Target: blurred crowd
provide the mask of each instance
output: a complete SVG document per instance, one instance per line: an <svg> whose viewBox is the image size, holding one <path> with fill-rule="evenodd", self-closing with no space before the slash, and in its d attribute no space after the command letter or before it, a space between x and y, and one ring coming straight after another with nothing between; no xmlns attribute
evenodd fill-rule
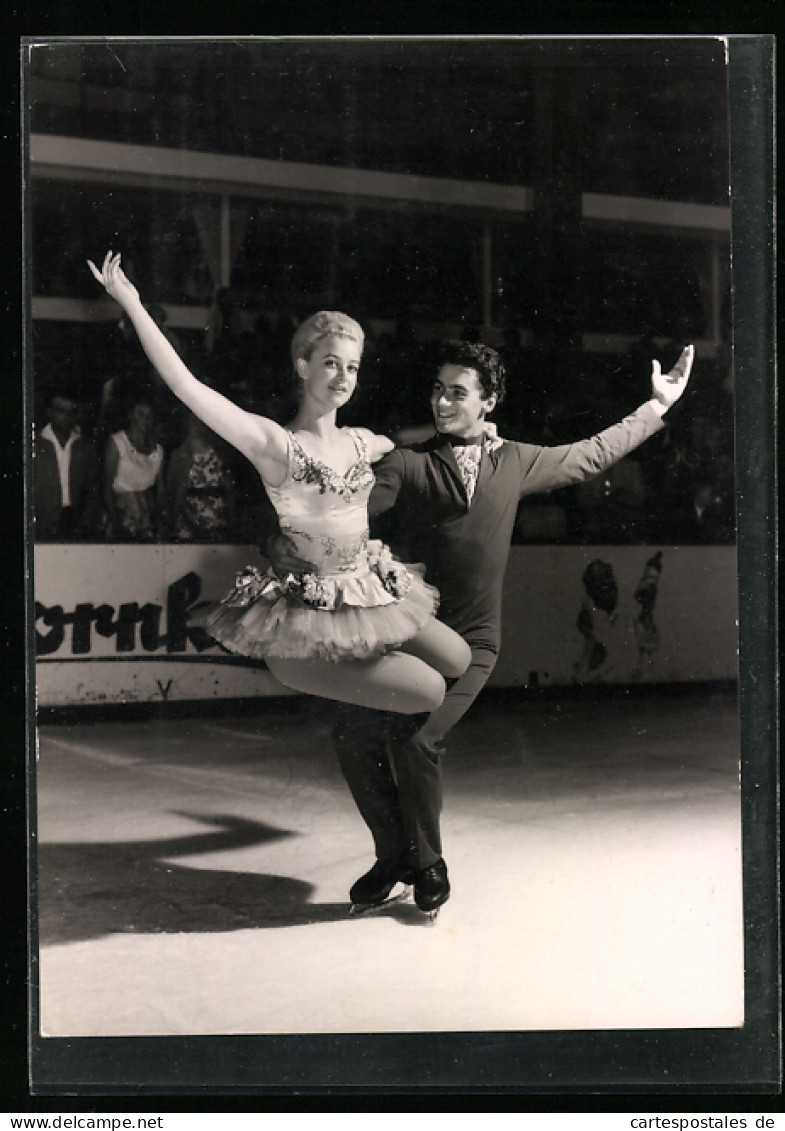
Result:
<svg viewBox="0 0 785 1131"><path fill-rule="evenodd" d="M58 324L37 324L33 345L35 432L33 456L35 538L39 541L223 542L258 543L270 529L271 510L259 478L249 463L187 412L155 376L129 326L122 319L66 345L58 340ZM514 541L551 544L730 544L735 537L732 364L723 353L717 360L697 362L688 392L666 418L666 427L638 451L595 480L521 504ZM508 370L508 397L493 415L501 437L536 444L565 444L596 433L633 411L649 394L652 357L672 365L683 343L662 343L644 335L627 355L582 355L576 365L522 346L518 328L508 325L497 343ZM228 289L216 293L208 332L171 331L162 308L150 311L197 376L248 409L287 424L297 407L288 347L301 315L292 309L258 315L250 326ZM338 422L363 425L407 443L430 435L429 390L437 344L406 318L376 331L366 320L367 339L358 389ZM479 341L480 330L468 325L462 336Z"/></svg>

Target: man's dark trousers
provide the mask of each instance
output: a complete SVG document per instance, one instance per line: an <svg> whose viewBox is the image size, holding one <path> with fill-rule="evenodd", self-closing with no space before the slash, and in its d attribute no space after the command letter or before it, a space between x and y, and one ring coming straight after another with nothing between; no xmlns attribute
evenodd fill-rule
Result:
<svg viewBox="0 0 785 1131"><path fill-rule="evenodd" d="M360 813L372 834L377 858L381 860L398 861L415 871L428 867L442 856L440 827L443 793L440 742L471 706L487 681L496 661L496 652L485 646L473 646L470 667L447 691L443 704L430 716L429 729L435 737L426 744L412 741L410 736L427 717L390 715L361 708L342 708L333 735L340 767Z"/></svg>

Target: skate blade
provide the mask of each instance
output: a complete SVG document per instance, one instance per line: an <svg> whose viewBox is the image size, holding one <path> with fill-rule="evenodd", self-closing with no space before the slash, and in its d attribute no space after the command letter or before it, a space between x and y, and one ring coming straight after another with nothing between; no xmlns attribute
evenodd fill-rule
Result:
<svg viewBox="0 0 785 1131"><path fill-rule="evenodd" d="M436 907L432 909L418 908L418 911L431 923L434 925L447 900L446 899Z"/></svg>
<svg viewBox="0 0 785 1131"><path fill-rule="evenodd" d="M373 904L351 904L349 911L349 915L353 917L366 916L378 911L408 900L411 892L407 886L401 892L396 895L392 895L380 902Z"/></svg>
<svg viewBox="0 0 785 1131"><path fill-rule="evenodd" d="M441 905L433 910L426 910L419 908L418 909L424 920L430 925L435 925L441 910Z"/></svg>

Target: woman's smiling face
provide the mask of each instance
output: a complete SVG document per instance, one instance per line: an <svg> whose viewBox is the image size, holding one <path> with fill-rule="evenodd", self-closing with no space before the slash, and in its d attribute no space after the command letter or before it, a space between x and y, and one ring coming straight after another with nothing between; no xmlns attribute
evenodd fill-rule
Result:
<svg viewBox="0 0 785 1131"><path fill-rule="evenodd" d="M342 336L328 336L318 341L308 359L300 358L297 363L297 370L308 396L336 408L348 401L355 389L359 371L362 350L358 343L350 338Z"/></svg>

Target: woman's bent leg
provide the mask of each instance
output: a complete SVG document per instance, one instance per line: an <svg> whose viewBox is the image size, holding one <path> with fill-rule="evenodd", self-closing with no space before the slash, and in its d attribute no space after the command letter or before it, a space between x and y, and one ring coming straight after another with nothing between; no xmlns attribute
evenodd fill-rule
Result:
<svg viewBox="0 0 785 1131"><path fill-rule="evenodd" d="M331 662L320 660L301 660L270 657L266 659L267 666L275 678L291 689L320 697L383 711L410 714L433 711L443 702L446 687L442 675L417 656L392 652L377 659L362 661Z"/></svg>
<svg viewBox="0 0 785 1131"><path fill-rule="evenodd" d="M413 741L422 743L430 749L437 749L447 735L473 704L487 683L497 660L497 650L483 642L476 645L472 650L472 662L463 676L450 686L440 707L430 715L413 737Z"/></svg>
<svg viewBox="0 0 785 1131"><path fill-rule="evenodd" d="M442 622L432 617L414 637L400 645L400 651L419 658L447 679L454 679L462 676L467 669L472 659L471 649L461 636Z"/></svg>

